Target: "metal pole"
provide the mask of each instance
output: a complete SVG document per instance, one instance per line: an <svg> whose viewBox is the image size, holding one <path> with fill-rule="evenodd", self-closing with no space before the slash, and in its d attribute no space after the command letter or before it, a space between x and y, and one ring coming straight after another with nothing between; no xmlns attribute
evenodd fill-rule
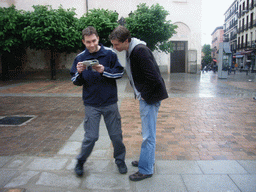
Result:
<svg viewBox="0 0 256 192"><path fill-rule="evenodd" d="M88 12L88 0L86 0L86 12Z"/></svg>

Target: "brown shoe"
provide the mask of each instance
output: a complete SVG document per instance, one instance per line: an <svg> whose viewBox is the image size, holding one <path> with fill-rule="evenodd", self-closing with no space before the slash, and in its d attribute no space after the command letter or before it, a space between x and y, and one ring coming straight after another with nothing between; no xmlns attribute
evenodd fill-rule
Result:
<svg viewBox="0 0 256 192"><path fill-rule="evenodd" d="M141 174L139 171L129 176L129 179L132 181L138 181L148 178L152 177L153 174Z"/></svg>

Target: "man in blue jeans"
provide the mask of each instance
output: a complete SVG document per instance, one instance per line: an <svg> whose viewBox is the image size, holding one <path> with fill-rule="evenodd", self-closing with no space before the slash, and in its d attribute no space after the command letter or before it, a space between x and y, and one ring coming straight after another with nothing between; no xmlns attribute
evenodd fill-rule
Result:
<svg viewBox="0 0 256 192"><path fill-rule="evenodd" d="M131 84L134 90L136 98L140 101L140 114L142 122L142 131L143 141L141 146L141 150L140 157L139 161L133 161L131 165L138 167L139 171L129 176L130 180L135 181L139 181L152 176L154 171L155 156L156 134L156 125L158 112L160 105L161 100L166 99L168 96L163 78L161 76L159 68L151 51L146 45L146 43L140 40L135 38L131 38L130 32L123 26L119 26L108 36L114 48L118 51L126 51L126 70Z"/></svg>
<svg viewBox="0 0 256 192"><path fill-rule="evenodd" d="M78 86L83 86L83 99L85 110L84 128L85 132L84 139L82 143L81 151L77 158L77 163L75 167L75 172L78 176L82 176L84 172L83 170L83 166L93 149L95 143L99 137L99 125L102 114L111 140L113 145L115 162L117 164L119 172L123 174L127 173L127 167L125 163L125 156L126 150L123 141L121 126L121 119L117 104L117 90L116 79L121 78L123 74L124 70L119 61L115 52L109 48L105 47L101 44L99 44L99 35L94 27L89 26L82 31L82 41L86 47L84 51L77 55L73 63L71 70L71 74L73 83ZM91 66L87 66L83 64L83 61L94 60L98 60L98 64Z"/></svg>

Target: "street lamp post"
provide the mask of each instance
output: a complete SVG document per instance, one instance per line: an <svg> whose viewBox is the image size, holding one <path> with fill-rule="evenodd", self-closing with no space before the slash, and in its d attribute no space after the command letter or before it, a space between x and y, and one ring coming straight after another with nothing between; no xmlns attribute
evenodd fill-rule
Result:
<svg viewBox="0 0 256 192"><path fill-rule="evenodd" d="M254 42L252 42L252 49L253 47L252 55L253 53L252 60L252 67L251 72L254 73L255 72L254 68L255 68L256 57L255 53L256 55L256 43Z"/></svg>
<svg viewBox="0 0 256 192"><path fill-rule="evenodd" d="M88 14L88 0L86 0L86 11Z"/></svg>

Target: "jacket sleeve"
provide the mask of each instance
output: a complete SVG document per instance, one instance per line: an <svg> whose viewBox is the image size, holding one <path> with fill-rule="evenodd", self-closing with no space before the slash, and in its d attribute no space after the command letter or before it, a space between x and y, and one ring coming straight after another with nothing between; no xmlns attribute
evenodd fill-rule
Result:
<svg viewBox="0 0 256 192"><path fill-rule="evenodd" d="M82 78L82 74L79 74L77 71L76 67L78 62L77 59L75 59L72 66L70 73L71 77L71 81L72 81L74 85L81 86L84 84L84 79Z"/></svg>
<svg viewBox="0 0 256 192"><path fill-rule="evenodd" d="M112 50L111 61L109 66L104 66L104 71L102 75L105 77L109 78L118 79L122 77L124 73L124 69L121 65L116 54Z"/></svg>

